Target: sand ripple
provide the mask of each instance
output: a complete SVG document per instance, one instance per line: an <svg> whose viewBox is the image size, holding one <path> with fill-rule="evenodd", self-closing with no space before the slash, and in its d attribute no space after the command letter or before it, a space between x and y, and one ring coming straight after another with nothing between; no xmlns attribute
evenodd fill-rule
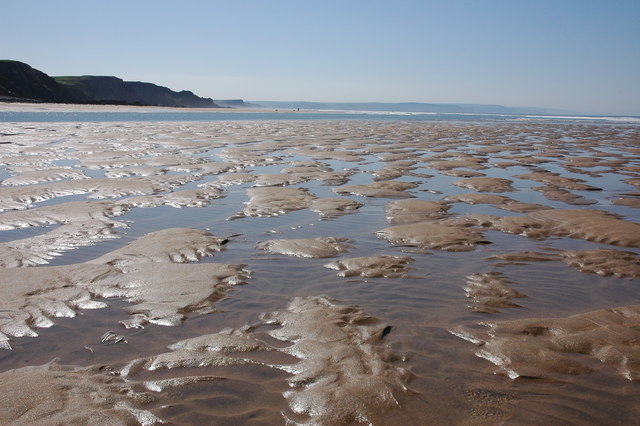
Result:
<svg viewBox="0 0 640 426"><path fill-rule="evenodd" d="M590 312L565 318L531 319L486 323L487 330L476 332L458 329L452 332L479 345L476 355L492 362L511 378L516 378L521 376L539 378L555 378L559 375L573 375L590 373L592 369L588 364L571 355L576 354L586 355L616 369L621 375L630 380L640 380L640 349L637 344L640 337L640 305Z"/></svg>
<svg viewBox="0 0 640 426"><path fill-rule="evenodd" d="M169 387L213 380L211 376L186 376L189 368L216 367L228 367L251 364L259 364L286 371L292 375L288 380L290 390L283 393L290 407L290 413L283 413L288 421L317 424L372 423L388 411L400 407L396 397L408 391L406 383L411 374L393 364L400 359L384 345L384 338L391 331L391 327L368 315L355 306L341 305L323 296L293 298L286 310L263 314L262 323L278 327L268 332L272 337L287 345L274 347L264 342L253 332L260 324L233 329L225 329L220 332L184 340L171 345L170 352L132 361L120 370L121 375L135 381L138 374L144 371L175 370L180 376L162 380L146 380L142 382L147 389L159 392ZM260 362L255 356L261 352L278 352L290 356L293 361L282 364ZM220 375L217 379L225 379L225 369L219 368Z"/></svg>
<svg viewBox="0 0 640 426"><path fill-rule="evenodd" d="M257 248L273 253L298 257L317 258L324 258L333 257L348 250L351 246L347 243L349 239L338 237L321 237L312 239L277 239L265 241L258 244Z"/></svg>
<svg viewBox="0 0 640 426"><path fill-rule="evenodd" d="M472 223L477 225L507 233L542 239L551 236L557 236L573 238L625 247L640 247L640 224L623 220L609 213L597 210L568 210L547 209L532 212L524 216L510 216L502 217L487 215L469 215L462 218L462 222Z"/></svg>
<svg viewBox="0 0 640 426"><path fill-rule="evenodd" d="M409 277L408 273L410 269L407 265L414 260L407 256L368 256L342 259L323 265L327 268L339 271L337 276L348 277L359 276L369 278L405 278Z"/></svg>
<svg viewBox="0 0 640 426"><path fill-rule="evenodd" d="M333 188L333 191L339 194L349 194L358 195L366 197L387 198L404 198L415 197L411 194L404 191L414 188L418 185L409 182L393 181L376 181L368 184L349 185Z"/></svg>
<svg viewBox="0 0 640 426"><path fill-rule="evenodd" d="M0 412L0 424L109 424L120 425L131 424L152 425L163 421L144 408L156 400L151 393L138 390L124 381L96 368L75 368L52 364L35 367L25 367L0 374L0 392L3 396L3 408Z"/></svg>
<svg viewBox="0 0 640 426"><path fill-rule="evenodd" d="M386 228L377 232L378 236L386 239L394 245L403 245L427 249L436 249L450 251L468 251L473 250L476 244L484 241L481 233L473 229L459 226L450 226L445 224L434 222L419 222L419 223L400 225Z"/></svg>
<svg viewBox="0 0 640 426"><path fill-rule="evenodd" d="M405 200L399 200L388 203L386 209L387 220L393 224L400 224L424 221L430 219L440 219L447 216L450 205L442 201L436 201L407 199Z"/></svg>
<svg viewBox="0 0 640 426"><path fill-rule="evenodd" d="M467 284L465 288L467 297L471 299L473 304L470 307L473 311L487 313L494 313L499 312L498 308L509 308L520 307L511 299L518 298L525 298L525 294L514 289L509 285L514 283L506 279L499 273L483 273L473 274L466 277Z"/></svg>
<svg viewBox="0 0 640 426"><path fill-rule="evenodd" d="M512 183L510 180L502 178L482 177L473 177L464 179L453 182L454 185L475 190L481 192L509 192L513 191Z"/></svg>
<svg viewBox="0 0 640 426"><path fill-rule="evenodd" d="M4 313L0 321L0 346L10 350L10 337L37 336L35 329L52 326L54 317L75 317L78 310L104 308L108 304L94 299L117 297L124 298L133 304L128 310L133 317L124 323L127 327L139 327L148 322L164 325L178 325L190 312L210 310L212 303L222 297L230 286L241 284L248 276L242 265L206 263L191 265L175 265L176 262L195 261L222 249L223 240L203 231L178 228L152 233L122 248L90 261L80 264L49 267L0 269L0 308Z"/></svg>

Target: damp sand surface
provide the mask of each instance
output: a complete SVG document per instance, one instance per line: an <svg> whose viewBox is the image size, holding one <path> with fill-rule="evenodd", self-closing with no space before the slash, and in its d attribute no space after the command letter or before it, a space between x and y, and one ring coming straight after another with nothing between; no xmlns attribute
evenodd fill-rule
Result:
<svg viewBox="0 0 640 426"><path fill-rule="evenodd" d="M634 424L639 416L640 330L640 217L637 204L640 175L640 127L632 124L557 122L263 121L224 122L4 123L0 130L0 394L0 423L229 424Z"/></svg>

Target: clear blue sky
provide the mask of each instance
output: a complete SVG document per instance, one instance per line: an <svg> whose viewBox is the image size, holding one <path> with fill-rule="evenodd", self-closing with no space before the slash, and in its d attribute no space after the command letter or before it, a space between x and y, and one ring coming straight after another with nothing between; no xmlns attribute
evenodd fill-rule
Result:
<svg viewBox="0 0 640 426"><path fill-rule="evenodd" d="M587 113L640 114L640 0L443 0L439 1L419 0L297 0L157 1L127 0L0 0L0 58L23 61L50 75L115 75L127 80L147 81L217 99L274 100L476 103L562 108Z"/></svg>

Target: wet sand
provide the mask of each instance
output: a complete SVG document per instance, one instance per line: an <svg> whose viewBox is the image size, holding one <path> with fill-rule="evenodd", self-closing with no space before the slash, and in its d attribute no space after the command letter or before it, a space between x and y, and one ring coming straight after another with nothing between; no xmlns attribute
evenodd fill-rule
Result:
<svg viewBox="0 0 640 426"><path fill-rule="evenodd" d="M640 192L640 129L639 125L579 122L446 122L297 120L291 121L60 123L5 123L0 131L0 424L100 424L287 424L634 424L640 415L640 288Z"/></svg>

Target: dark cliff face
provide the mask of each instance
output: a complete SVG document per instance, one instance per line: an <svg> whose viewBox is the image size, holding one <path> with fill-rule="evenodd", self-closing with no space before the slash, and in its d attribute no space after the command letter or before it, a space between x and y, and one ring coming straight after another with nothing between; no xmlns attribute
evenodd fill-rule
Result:
<svg viewBox="0 0 640 426"><path fill-rule="evenodd" d="M201 98L189 91L174 92L168 88L150 83L138 82L127 82L117 77L105 76L85 76L51 77L23 63L15 61L0 61L0 98L37 102L81 103L151 105L178 107L219 107L209 98Z"/></svg>
<svg viewBox="0 0 640 426"><path fill-rule="evenodd" d="M16 61L0 60L0 97L11 99L28 101L49 102L70 102L72 98L76 101L83 101L82 96L75 95L66 88L59 85L55 80L44 73L33 68L26 64Z"/></svg>
<svg viewBox="0 0 640 426"><path fill-rule="evenodd" d="M57 82L64 86L81 92L83 96L87 97L98 103L117 103L182 107L218 107L210 98L201 98L188 91L175 92L165 87L143 82L128 82L115 77L105 76L81 76L79 77L53 77Z"/></svg>

